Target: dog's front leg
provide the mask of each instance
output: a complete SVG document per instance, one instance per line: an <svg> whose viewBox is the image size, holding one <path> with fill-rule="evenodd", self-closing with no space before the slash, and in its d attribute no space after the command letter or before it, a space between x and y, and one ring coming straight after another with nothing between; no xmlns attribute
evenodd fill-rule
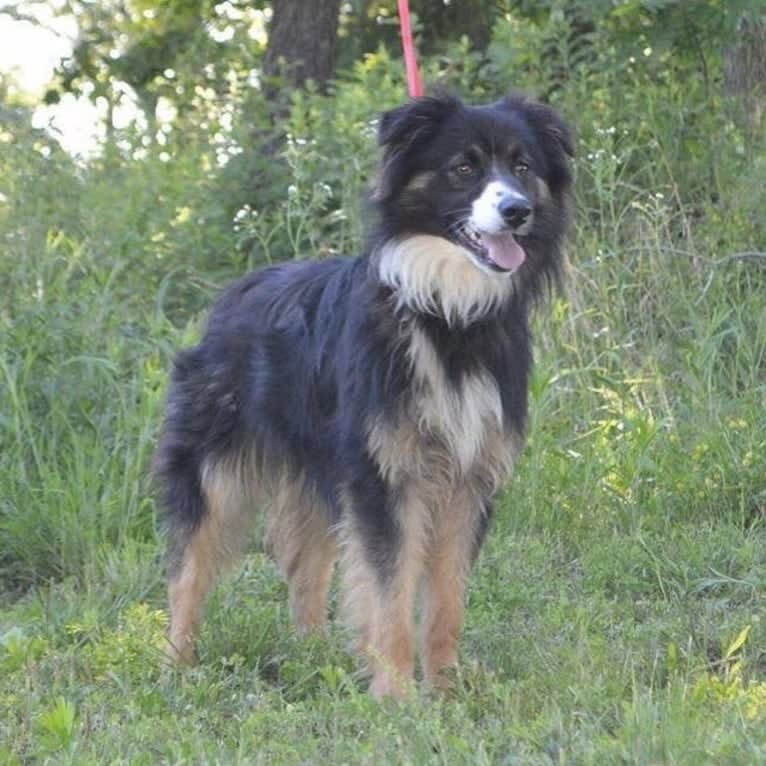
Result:
<svg viewBox="0 0 766 766"><path fill-rule="evenodd" d="M419 580L422 574L427 533L428 516L425 508L412 493L400 489L396 492L385 491L375 499L367 497L368 505L360 506L361 496L350 495L345 510L346 517L340 533L343 556L344 590L347 612L360 633L360 645L372 675L370 691L377 698L389 697L404 698L410 690L414 673L416 649L414 611Z"/></svg>
<svg viewBox="0 0 766 766"><path fill-rule="evenodd" d="M435 688L445 689L450 686L450 677L445 671L456 666L458 661L458 645L462 629L465 597L469 572L482 541L490 515L488 504L479 502L467 492L456 492L447 507L442 508L435 514L433 534L429 550L424 581L424 610L422 630L422 660L425 680Z"/></svg>

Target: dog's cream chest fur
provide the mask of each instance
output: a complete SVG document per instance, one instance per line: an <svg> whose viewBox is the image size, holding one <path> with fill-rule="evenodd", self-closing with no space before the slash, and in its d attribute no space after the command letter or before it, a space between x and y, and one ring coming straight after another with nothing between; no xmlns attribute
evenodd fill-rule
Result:
<svg viewBox="0 0 766 766"><path fill-rule="evenodd" d="M507 274L490 274L480 270L461 247L443 238L430 235L417 235L387 243L378 254L378 275L381 281L394 289L399 304L419 312L440 314L449 324L470 322L486 314L509 296L514 288L512 278Z"/></svg>
<svg viewBox="0 0 766 766"><path fill-rule="evenodd" d="M422 330L414 328L409 337L408 354L412 368L414 392L406 410L396 424L378 421L371 426L369 437L369 447L386 478L395 482L409 476L448 486L463 483L481 482L483 491L494 492L510 478L513 462L521 444L521 436L509 432L504 425L501 396L496 383L488 373L480 372L465 376L459 387L449 381L435 348Z"/></svg>
<svg viewBox="0 0 766 766"><path fill-rule="evenodd" d="M468 473L480 454L489 434L502 431L503 423L501 398L496 384L487 373L478 373L466 376L458 387L449 381L434 348L422 330L415 329L411 336L409 351L415 382L416 392L412 404L419 432L438 436L455 459L456 466L463 474Z"/></svg>

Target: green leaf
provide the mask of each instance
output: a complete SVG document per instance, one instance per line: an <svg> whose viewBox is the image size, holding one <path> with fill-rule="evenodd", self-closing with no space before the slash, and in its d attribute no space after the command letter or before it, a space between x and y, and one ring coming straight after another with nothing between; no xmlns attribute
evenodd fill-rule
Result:
<svg viewBox="0 0 766 766"><path fill-rule="evenodd" d="M725 652L725 659L730 659L737 651L743 647L747 640L752 626L748 624L738 635Z"/></svg>

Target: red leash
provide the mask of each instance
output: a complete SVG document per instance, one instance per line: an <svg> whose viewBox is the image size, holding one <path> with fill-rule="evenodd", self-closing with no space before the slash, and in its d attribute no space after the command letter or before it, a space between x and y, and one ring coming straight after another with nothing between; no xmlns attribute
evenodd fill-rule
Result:
<svg viewBox="0 0 766 766"><path fill-rule="evenodd" d="M402 40L406 69L409 95L414 98L422 97L424 92L422 79L418 68L417 57L412 35L409 7L408 0L398 0L398 5Z"/></svg>

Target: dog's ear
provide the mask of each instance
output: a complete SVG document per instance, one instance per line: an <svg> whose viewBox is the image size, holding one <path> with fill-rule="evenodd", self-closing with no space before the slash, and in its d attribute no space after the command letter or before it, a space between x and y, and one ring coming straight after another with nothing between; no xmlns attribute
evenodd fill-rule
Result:
<svg viewBox="0 0 766 766"><path fill-rule="evenodd" d="M404 105L386 112L381 116L378 133L379 144L388 152L402 151L433 134L447 117L460 106L459 100L447 95L440 95L415 99Z"/></svg>
<svg viewBox="0 0 766 766"><path fill-rule="evenodd" d="M411 169L407 164L405 154L411 149L427 141L435 136L445 119L461 106L461 101L448 95L440 95L415 99L404 105L381 114L378 132L378 142L383 148L383 157L380 167L372 185L373 199L381 202L392 196L395 190L405 183L407 176Z"/></svg>
<svg viewBox="0 0 766 766"><path fill-rule="evenodd" d="M560 146L569 157L575 157L575 144L572 130L563 120L554 109L547 105L528 101L526 105L526 111L530 121L540 131L556 140Z"/></svg>
<svg viewBox="0 0 766 766"><path fill-rule="evenodd" d="M575 143L572 130L552 107L542 103L529 100L520 94L511 94L498 102L497 106L502 109L523 114L533 128L544 140L551 139L570 157L575 157Z"/></svg>

